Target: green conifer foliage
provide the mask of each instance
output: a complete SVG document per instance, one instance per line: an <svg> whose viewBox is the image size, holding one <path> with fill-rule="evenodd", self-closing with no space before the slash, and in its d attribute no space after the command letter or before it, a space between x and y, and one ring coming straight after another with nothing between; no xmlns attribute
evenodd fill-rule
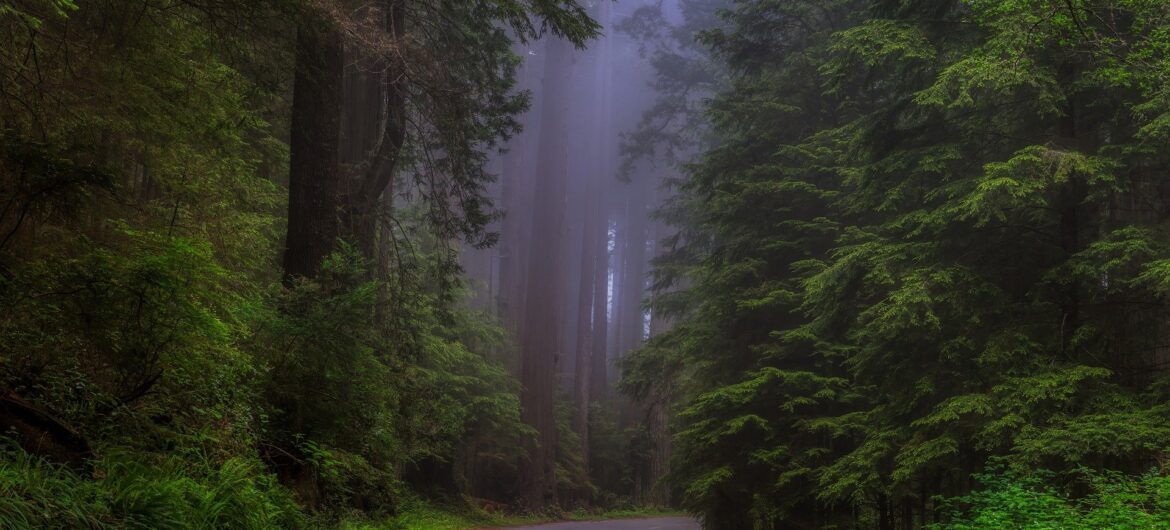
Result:
<svg viewBox="0 0 1170 530"><path fill-rule="evenodd" d="M787 528L851 524L878 528L919 527L938 518L933 496L963 494L975 486L969 477L995 454L1017 465L1064 470L1078 466L1143 471L1156 463L1169 443L1163 382L1166 262L1164 92L1153 79L1166 73L1168 14L1163 3L1123 1L971 1L849 2L741 1L723 14L725 27L703 36L731 69L730 85L708 108L719 141L691 170L684 196L700 235L670 270L684 269L686 318L667 338L645 350L643 363L676 366L688 398L680 413L676 479L711 528Z"/></svg>

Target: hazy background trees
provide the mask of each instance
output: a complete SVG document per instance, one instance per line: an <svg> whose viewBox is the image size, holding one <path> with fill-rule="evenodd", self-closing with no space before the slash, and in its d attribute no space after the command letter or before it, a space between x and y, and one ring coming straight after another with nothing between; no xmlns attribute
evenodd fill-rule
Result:
<svg viewBox="0 0 1170 530"><path fill-rule="evenodd" d="M665 395L649 400L624 398L613 386L621 377L618 361L665 327L666 319L655 319L646 304L650 295L650 262L673 231L651 217L673 194L669 185L686 153L654 155L663 140L694 133L681 123L662 129L657 120L668 120L653 62L694 42L683 30L672 33L670 29L685 22L681 9L675 3L638 1L591 2L591 14L602 26L602 36L586 50L569 51L558 41L546 39L520 49L522 84L534 92L534 107L525 115L523 131L509 142L497 165L501 174L498 189L505 212L498 246L486 249L464 248L461 260L482 295L481 306L494 308L524 352L519 368L532 409L527 421L545 433L541 438L560 453L546 456L588 470L587 480L610 496L623 495L640 502L666 504L668 500L663 484L669 452L669 402ZM547 426L559 420L561 437L569 427L581 449L557 441ZM634 20L670 34L655 37L627 28ZM570 404L568 417L554 419L550 405L559 401ZM601 496L561 495L569 504L599 502ZM698 95L687 117L698 124Z"/></svg>
<svg viewBox="0 0 1170 530"><path fill-rule="evenodd" d="M680 503L714 529L848 527L872 528L1165 525L1167 421L1167 135L1170 14L1163 2L1135 0L888 0L348 1L9 0L0 2L0 485L0 526L301 527L384 520L438 501L448 510L499 509L539 514Z"/></svg>

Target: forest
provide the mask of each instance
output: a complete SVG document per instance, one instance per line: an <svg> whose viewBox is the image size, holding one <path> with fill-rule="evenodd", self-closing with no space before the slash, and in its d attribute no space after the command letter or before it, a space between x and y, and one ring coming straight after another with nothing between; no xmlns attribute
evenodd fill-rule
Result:
<svg viewBox="0 0 1170 530"><path fill-rule="evenodd" d="M0 529L464 529L582 521L561 529L812 530L1170 529L1170 3L1165 0L0 0Z"/></svg>

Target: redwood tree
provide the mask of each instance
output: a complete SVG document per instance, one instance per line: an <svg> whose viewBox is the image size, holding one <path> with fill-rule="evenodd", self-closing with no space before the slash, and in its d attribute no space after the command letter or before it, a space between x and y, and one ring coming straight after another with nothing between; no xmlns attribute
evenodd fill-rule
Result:
<svg viewBox="0 0 1170 530"><path fill-rule="evenodd" d="M483 229L495 216L485 188L493 177L485 170L488 151L520 129L515 116L526 108L527 96L514 91L517 60L511 51L513 41L536 38L548 31L578 46L597 33L597 26L576 0L528 4L512 0L471 3L441 3L383 0L352 15L341 0L306 4L299 15L292 125L289 220L284 262L286 277L314 277L324 257L334 250L339 239L350 242L368 259L374 258L382 197L406 159L412 160L413 185L430 205L428 219L442 236L465 238L481 245L495 241ZM344 171L339 161L343 108L350 109L348 123L369 121L362 113L378 116L377 137L364 157L349 150ZM351 77L350 101L345 97L344 66L349 60L374 64L370 72ZM353 97L367 91L351 89L354 82L373 85L376 101ZM349 138L361 145L371 138Z"/></svg>
<svg viewBox="0 0 1170 530"><path fill-rule="evenodd" d="M538 432L529 449L530 460L521 467L519 494L528 508L541 508L555 500L555 454L557 443L555 416L556 381L558 361L558 334L563 296L561 278L563 259L559 252L564 222L567 157L568 114L564 95L569 92L573 46L561 38L548 43L545 59L544 98L541 120L541 146L538 159L528 277L529 283L526 307L525 332L522 340L521 399L523 420Z"/></svg>
<svg viewBox="0 0 1170 530"><path fill-rule="evenodd" d="M290 141L289 210L284 269L287 277L314 277L340 234L337 217L340 170L338 163L340 131L341 95L344 58L341 32L323 12L307 10L299 19L296 42L296 60Z"/></svg>

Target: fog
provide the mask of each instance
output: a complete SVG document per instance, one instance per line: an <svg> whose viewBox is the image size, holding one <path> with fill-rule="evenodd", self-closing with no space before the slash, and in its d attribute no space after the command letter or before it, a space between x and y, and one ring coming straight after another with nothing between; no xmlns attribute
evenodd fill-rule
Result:
<svg viewBox="0 0 1170 530"><path fill-rule="evenodd" d="M585 436L588 402L602 403L625 424L644 424L662 413L652 406L618 400L612 385L620 378L618 361L667 325L649 309L651 259L670 229L652 215L667 199L670 183L678 174L678 159L637 152L632 134L653 121L652 110L662 93L655 87L654 51L669 44L667 35L639 34L638 21L677 24L682 18L676 3L651 0L621 0L613 2L589 2L590 14L602 25L602 36L579 50L554 36L515 45L521 60L518 88L531 94L531 107L521 118L523 129L490 164L498 179L492 193L505 216L490 228L500 235L497 245L484 249L465 247L461 261L475 291L473 305L498 316L522 354L514 368L525 386L527 423L537 425L531 396L550 404L550 391L570 393L578 405L575 430ZM556 381L557 389L543 388L549 378ZM646 477L647 485L661 477Z"/></svg>
<svg viewBox="0 0 1170 530"><path fill-rule="evenodd" d="M0 3L0 486L0 528L306 528L475 528L558 519L604 518L579 528L861 528L1170 527L1170 178L1170 2L913 0L15 0ZM610 523L608 518L660 514L663 509L686 509L694 518Z"/></svg>

